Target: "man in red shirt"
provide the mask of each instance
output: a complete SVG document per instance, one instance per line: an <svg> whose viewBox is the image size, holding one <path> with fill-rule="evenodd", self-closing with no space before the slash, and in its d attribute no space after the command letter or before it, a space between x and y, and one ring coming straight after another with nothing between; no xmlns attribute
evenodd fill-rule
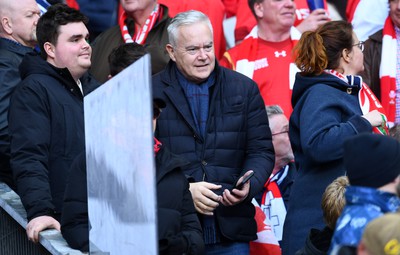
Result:
<svg viewBox="0 0 400 255"><path fill-rule="evenodd" d="M291 56L291 52L295 44L301 35L299 31L293 27L295 19L295 11L296 7L294 2L290 0L279 1L269 0L257 1L259 0L250 0L249 3L253 13L257 20L257 25L246 38L238 45L226 52L220 62L222 66L230 68L244 74L256 82L266 105L280 105L288 118L292 112L291 103L291 90L293 85L295 73L299 70L294 64Z"/></svg>

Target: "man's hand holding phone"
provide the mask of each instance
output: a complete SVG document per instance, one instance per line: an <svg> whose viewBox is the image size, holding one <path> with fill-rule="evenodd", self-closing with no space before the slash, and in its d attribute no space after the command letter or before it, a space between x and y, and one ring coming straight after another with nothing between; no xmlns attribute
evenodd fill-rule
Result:
<svg viewBox="0 0 400 255"><path fill-rule="evenodd" d="M216 194L215 194L214 190L217 190L221 188L221 185L217 185L212 183L204 182L197 182L195 183L190 183L190 190L196 211L202 214L207 215L213 215L213 211L217 208L222 197Z"/></svg>
<svg viewBox="0 0 400 255"><path fill-rule="evenodd" d="M241 190L246 183L251 179L252 176L253 178L254 172L252 171L247 171L249 172L245 172L247 173L239 179L237 185L233 187L230 191L232 192L234 189Z"/></svg>
<svg viewBox="0 0 400 255"><path fill-rule="evenodd" d="M223 193L222 194L222 198L221 203L226 206L232 206L237 204L243 201L248 195L250 188L250 178L254 175L254 171L253 170L249 170L241 177L239 179L235 187L231 190L225 189Z"/></svg>

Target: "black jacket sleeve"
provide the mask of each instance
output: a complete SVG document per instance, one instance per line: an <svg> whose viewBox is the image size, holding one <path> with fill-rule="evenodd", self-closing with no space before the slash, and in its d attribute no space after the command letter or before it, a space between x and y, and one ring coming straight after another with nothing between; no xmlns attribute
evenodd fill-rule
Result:
<svg viewBox="0 0 400 255"><path fill-rule="evenodd" d="M72 164L70 174L67 183L64 199L64 204L61 219L61 231L63 236L71 247L86 252L89 250L89 232L87 190L85 153L81 153Z"/></svg>
<svg viewBox="0 0 400 255"><path fill-rule="evenodd" d="M54 216L55 207L52 200L48 169L49 161L49 152L51 132L50 121L49 106L41 93L29 87L23 83L18 85L11 98L8 120L9 120L9 132L11 140L11 168L13 172L13 176L17 186L17 191L26 210L28 221L36 217L45 215Z"/></svg>
<svg viewBox="0 0 400 255"><path fill-rule="evenodd" d="M182 221L182 231L183 235L186 240L187 244L186 254L197 255L204 254L205 250L202 231L198 216L194 207L192 196L189 190L189 183L184 191L183 200Z"/></svg>

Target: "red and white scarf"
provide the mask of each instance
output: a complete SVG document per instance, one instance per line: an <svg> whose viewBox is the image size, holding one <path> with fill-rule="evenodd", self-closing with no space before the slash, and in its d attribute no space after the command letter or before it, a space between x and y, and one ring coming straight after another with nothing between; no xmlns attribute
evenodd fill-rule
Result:
<svg viewBox="0 0 400 255"><path fill-rule="evenodd" d="M380 70L380 74L381 102L387 113L388 121L390 123L395 123L396 105L396 60L397 45L396 34L392 20L391 20L390 16L386 19L383 31L382 50Z"/></svg>
<svg viewBox="0 0 400 255"><path fill-rule="evenodd" d="M235 64L228 52L226 51L224 55L231 64L234 70L243 74L252 79L253 77L255 66L255 61L257 57L258 41L258 26L255 26L251 31L241 43L243 45L242 49L247 49L242 51L238 55L237 60ZM301 37L301 33L294 27L290 28L290 36L293 43L295 45Z"/></svg>
<svg viewBox="0 0 400 255"><path fill-rule="evenodd" d="M135 32L133 36L130 35L127 27L126 22L127 17L126 13L123 9L122 11L119 20L119 24L122 36L125 42L126 43L130 43L135 42L139 44L144 44L148 35L148 34L155 24L159 16L160 12L160 5L156 4L153 10L150 15L146 20L145 23L142 28L139 28L139 27L135 25Z"/></svg>
<svg viewBox="0 0 400 255"><path fill-rule="evenodd" d="M272 225L269 219L262 210L257 202L253 197L252 202L255 207L255 215L254 217L257 224L257 239L249 242L250 250L250 255L257 255L261 254L270 255L281 255L281 250L272 228Z"/></svg>
<svg viewBox="0 0 400 255"><path fill-rule="evenodd" d="M261 204L259 205L255 199L251 200L256 210L255 218L257 225L257 239L250 242L250 255L267 254L276 255L280 255L281 253L280 247L278 241L282 241L283 231L283 225L286 215L286 209L279 186L286 177L287 177L289 169L289 165L284 166L278 173L270 177L264 186L265 190L262 195Z"/></svg>
<svg viewBox="0 0 400 255"><path fill-rule="evenodd" d="M373 132L378 134L387 135L388 133L388 129L386 113L384 108L381 104L379 100L374 94L370 88L363 82L361 76L351 75L346 76L334 70L327 69L326 72L337 77L350 85L359 87L358 99L361 110L364 115L374 110L376 110L381 113L381 115L383 122L381 126L377 127L373 127ZM348 90L348 93L351 93L351 90Z"/></svg>

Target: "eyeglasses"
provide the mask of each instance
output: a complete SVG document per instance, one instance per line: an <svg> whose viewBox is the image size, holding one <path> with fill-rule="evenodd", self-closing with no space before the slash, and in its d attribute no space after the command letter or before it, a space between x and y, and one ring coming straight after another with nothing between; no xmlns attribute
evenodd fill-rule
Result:
<svg viewBox="0 0 400 255"><path fill-rule="evenodd" d="M360 41L356 44L353 44L353 46L357 46L362 52L364 51L364 47L365 43L364 41Z"/></svg>
<svg viewBox="0 0 400 255"><path fill-rule="evenodd" d="M155 119L159 118L160 115L162 111L161 108L155 107L153 107L153 119Z"/></svg>
<svg viewBox="0 0 400 255"><path fill-rule="evenodd" d="M290 131L286 130L284 131L283 131L271 134L271 136L274 136L287 133Z"/></svg>

